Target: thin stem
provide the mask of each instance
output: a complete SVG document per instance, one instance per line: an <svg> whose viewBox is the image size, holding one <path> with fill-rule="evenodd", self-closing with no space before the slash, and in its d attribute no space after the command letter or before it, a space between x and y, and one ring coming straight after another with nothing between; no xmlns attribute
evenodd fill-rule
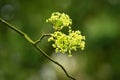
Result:
<svg viewBox="0 0 120 80"><path fill-rule="evenodd" d="M66 70L61 64L56 61L55 61L49 56L40 48L38 48L40 47L34 44L34 47L40 52L48 59L60 67L61 67L63 71L64 71L67 76L68 77L74 80L76 80L76 79L70 76Z"/></svg>
<svg viewBox="0 0 120 80"><path fill-rule="evenodd" d="M48 36L52 36L49 34L43 34L36 42L35 40L35 44L36 44L40 43L43 38Z"/></svg>
<svg viewBox="0 0 120 80"><path fill-rule="evenodd" d="M3 24L8 25L6 26L15 31L22 36L24 36L25 39L29 42L34 44L35 43L28 35L17 28L6 21L1 18L0 19L0 20Z"/></svg>
<svg viewBox="0 0 120 80"><path fill-rule="evenodd" d="M8 27L15 31L19 34L23 36L24 36L25 33L15 27L6 21L1 18L0 19L0 20L2 23L7 25L7 27Z"/></svg>
<svg viewBox="0 0 120 80"><path fill-rule="evenodd" d="M60 67L61 67L64 72L68 78L70 78L74 80L76 80L76 79L69 75L65 68L59 63L54 60L48 55L38 46L37 47L37 43L39 43L45 36L49 36L51 35L47 35L47 34L40 37L40 39L35 42L25 33L20 30L6 21L1 18L0 17L0 21L6 25L8 25L6 26L15 31L22 36L30 43L41 53L49 60L51 61Z"/></svg>

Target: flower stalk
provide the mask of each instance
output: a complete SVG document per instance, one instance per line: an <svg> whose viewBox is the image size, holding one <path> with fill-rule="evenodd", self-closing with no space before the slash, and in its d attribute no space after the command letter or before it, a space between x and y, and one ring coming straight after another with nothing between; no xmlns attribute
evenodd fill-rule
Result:
<svg viewBox="0 0 120 80"><path fill-rule="evenodd" d="M45 56L43 57L45 57L49 60L56 64L57 65L63 70L67 77L73 80L76 80L74 77L70 76L66 70L61 64L54 60L48 55L37 45L44 37L49 36L51 35L47 34L49 35L42 35L39 40L35 41L34 41L25 33L21 31L21 30L14 26L9 23L1 18L0 17L0 22L1 22L6 25L8 26L6 27L8 27L22 36L31 44L41 53Z"/></svg>

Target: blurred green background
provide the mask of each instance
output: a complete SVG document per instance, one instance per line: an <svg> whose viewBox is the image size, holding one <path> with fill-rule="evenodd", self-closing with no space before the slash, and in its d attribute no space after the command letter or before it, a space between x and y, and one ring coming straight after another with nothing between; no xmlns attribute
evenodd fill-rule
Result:
<svg viewBox="0 0 120 80"><path fill-rule="evenodd" d="M63 65L69 73L73 76L78 80L120 80L120 25L120 0L0 0L0 17L6 20L29 35L33 40L37 40L43 33L49 33L53 32L52 26L51 25L46 23L45 20L50 17L51 13L56 11L63 12L67 13L71 17L73 22L72 29L75 30L79 30L83 33L82 34L86 36L86 46L84 51L78 50L77 52L73 52L73 56L72 58L68 58L68 56L64 54L64 55L60 54L56 54L51 46L51 44L47 42L47 38L46 38L39 44L42 49L52 57ZM68 79L62 70L62 69L57 66L48 60L27 42L25 39L15 32L6 27L6 25L5 25L0 22L0 80L68 80Z"/></svg>

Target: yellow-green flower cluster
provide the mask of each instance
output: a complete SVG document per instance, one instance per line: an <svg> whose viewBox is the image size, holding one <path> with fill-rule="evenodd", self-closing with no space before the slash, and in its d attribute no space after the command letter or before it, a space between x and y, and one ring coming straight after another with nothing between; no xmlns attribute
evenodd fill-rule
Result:
<svg viewBox="0 0 120 80"><path fill-rule="evenodd" d="M56 53L57 52L65 53L68 52L69 56L72 56L71 51L73 51L71 50L76 51L78 47L79 48L82 50L84 50L85 44L85 36L82 36L80 31L79 30L77 31L73 31L70 26L72 25L72 21L67 14L56 12L54 12L51 17L51 18L48 19L47 22L51 22L53 24L53 28L56 30L52 35L51 33L51 37L47 40L50 42L51 41L55 42L51 45L55 48ZM68 33L68 35L61 32L61 31L63 27L67 27L69 28Z"/></svg>
<svg viewBox="0 0 120 80"><path fill-rule="evenodd" d="M64 27L70 27L72 25L72 21L67 14L63 13L56 12L52 13L52 15L48 20L47 18L46 22L51 22L53 24L53 28L56 30L60 30Z"/></svg>
<svg viewBox="0 0 120 80"><path fill-rule="evenodd" d="M69 54L69 56L71 56L71 52L72 50L76 51L77 48L81 48L81 50L83 50L85 46L85 41L84 43L85 37L86 36L82 36L80 32L81 31L69 31L69 34L67 35L59 31L56 32L55 31L52 35L51 33L51 37L47 40L50 41L54 41L54 44L52 45L55 49L56 52L66 53L67 51Z"/></svg>

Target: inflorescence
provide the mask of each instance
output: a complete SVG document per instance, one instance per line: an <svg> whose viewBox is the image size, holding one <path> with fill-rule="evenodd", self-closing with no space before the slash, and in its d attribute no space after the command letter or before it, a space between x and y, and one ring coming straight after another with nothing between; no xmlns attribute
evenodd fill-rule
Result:
<svg viewBox="0 0 120 80"><path fill-rule="evenodd" d="M59 52L64 53L68 52L68 56L72 56L71 52L72 50L76 51L78 47L79 48L82 50L84 50L85 44L85 36L82 36L80 31L78 30L79 31L74 31L71 29L72 21L68 15L64 13L54 12L50 18L45 21L48 22L52 23L53 27L55 30L55 31L48 40L49 42L51 41L55 42L51 45L55 48L56 53ZM68 27L69 31L68 29L68 35L61 32L61 31L64 27Z"/></svg>

